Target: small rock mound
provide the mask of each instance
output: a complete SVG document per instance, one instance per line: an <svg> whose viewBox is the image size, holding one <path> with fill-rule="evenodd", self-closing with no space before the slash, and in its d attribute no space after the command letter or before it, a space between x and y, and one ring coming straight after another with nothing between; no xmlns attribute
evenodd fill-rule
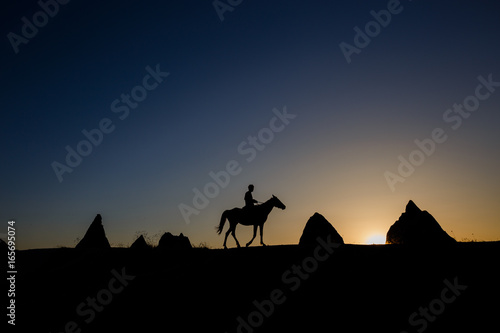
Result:
<svg viewBox="0 0 500 333"><path fill-rule="evenodd" d="M456 240L449 236L441 227L431 214L426 211L421 211L411 199L406 206L405 212L400 217L390 228L385 239L387 244L426 245L439 245L456 243Z"/></svg>
<svg viewBox="0 0 500 333"><path fill-rule="evenodd" d="M150 249L151 247L145 240L145 239L143 235L140 235L132 244L130 247L130 249L140 251Z"/></svg>
<svg viewBox="0 0 500 333"><path fill-rule="evenodd" d="M92 223L89 227L85 235L81 241L77 244L75 248L82 249L110 249L111 247L109 242L106 236L102 223L102 219L100 214L97 215Z"/></svg>
<svg viewBox="0 0 500 333"><path fill-rule="evenodd" d="M313 246L317 245L317 238L320 237L325 240L328 235L331 235L331 242L337 243L344 244L343 239L333 226L320 214L316 212L312 217L310 217L305 226L303 232L299 241L299 245L304 246Z"/></svg>
<svg viewBox="0 0 500 333"><path fill-rule="evenodd" d="M192 249L192 246L190 242L188 237L184 236L182 233L178 236L174 236L169 232L165 232L160 239L158 244L158 248L162 250L183 250Z"/></svg>

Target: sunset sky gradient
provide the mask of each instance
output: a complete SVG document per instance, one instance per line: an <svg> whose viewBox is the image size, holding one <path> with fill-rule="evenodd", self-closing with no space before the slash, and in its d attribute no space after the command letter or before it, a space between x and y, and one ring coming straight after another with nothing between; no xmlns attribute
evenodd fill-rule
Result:
<svg viewBox="0 0 500 333"><path fill-rule="evenodd" d="M220 249L223 239L215 230L223 210L244 205L243 196L249 183L255 184L254 198L263 202L275 194L288 208L272 211L263 235L267 244L297 244L307 219L317 211L330 221L347 243L366 243L375 235L383 235L398 218L410 199L433 215L446 232L457 239L500 240L500 221L498 210L500 199L500 87L480 88L481 94L491 93L457 126L443 115L475 94L482 78L500 82L500 3L492 1L400 1L398 12L347 62L339 43L355 45L356 27L364 31L367 23L375 20L370 11L388 10L388 1L243 1L220 19L211 1L72 1L64 5L16 54L7 36L10 31L20 35L24 16L30 20L40 8L36 1L22 0L2 10L1 76L2 86L1 138L2 146L0 217L6 234L8 219L16 219L18 249L75 246L75 238L81 238L97 213L101 214L108 239L114 246L132 244L137 231L146 231L150 237L167 231L188 236L194 245L201 243ZM104 118L114 127L81 163L59 181L52 167L54 160L64 165L68 146L74 148L85 138L81 131L96 129ZM241 169L187 224L178 207L182 204L193 206L194 191L213 181L209 174L225 169L229 161L236 161ZM411 173L391 189L384 173L398 173L399 155L406 159L418 148L414 141L429 139L437 127L447 136ZM154 89L137 89L134 94L148 93L122 120L112 105L126 107L121 98L144 84L145 75L152 76L145 83ZM261 134L268 142L251 154L242 154L240 145ZM286 123L275 120L281 131L265 130L284 108L291 116ZM236 235L243 244L251 238L251 228L238 226ZM150 72L156 69L169 74L156 81Z"/></svg>

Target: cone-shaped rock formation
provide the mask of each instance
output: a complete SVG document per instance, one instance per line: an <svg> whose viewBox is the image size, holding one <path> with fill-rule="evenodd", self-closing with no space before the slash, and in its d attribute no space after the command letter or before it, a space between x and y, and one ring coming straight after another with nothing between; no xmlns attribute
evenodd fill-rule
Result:
<svg viewBox="0 0 500 333"><path fill-rule="evenodd" d="M299 241L299 245L304 246L314 246L318 244L317 239L319 237L326 240L327 235L331 234L331 241L337 243L344 244L343 239L330 222L329 222L320 214L316 212L312 217L310 217L305 226L301 237Z"/></svg>
<svg viewBox="0 0 500 333"><path fill-rule="evenodd" d="M436 245L457 243L456 241L445 232L431 214L426 211L421 211L411 199L407 205L405 211L395 223L390 228L385 239L387 244L402 244L413 245L417 244Z"/></svg>
<svg viewBox="0 0 500 333"><path fill-rule="evenodd" d="M151 247L145 240L144 236L142 235L140 235L132 244L130 247L130 249L137 250L141 251L142 250L150 249Z"/></svg>
<svg viewBox="0 0 500 333"><path fill-rule="evenodd" d="M76 245L76 248L83 249L108 249L111 247L109 242L106 236L102 223L102 219L100 214L97 215L92 223L89 227L85 235L81 241Z"/></svg>

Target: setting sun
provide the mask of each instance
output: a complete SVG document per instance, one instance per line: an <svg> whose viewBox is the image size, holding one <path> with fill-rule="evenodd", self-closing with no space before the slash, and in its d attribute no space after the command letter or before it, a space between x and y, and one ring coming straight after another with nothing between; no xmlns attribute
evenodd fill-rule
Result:
<svg viewBox="0 0 500 333"><path fill-rule="evenodd" d="M382 234L375 234L373 235L372 235L367 239L365 243L368 244L385 244L386 242L386 236Z"/></svg>

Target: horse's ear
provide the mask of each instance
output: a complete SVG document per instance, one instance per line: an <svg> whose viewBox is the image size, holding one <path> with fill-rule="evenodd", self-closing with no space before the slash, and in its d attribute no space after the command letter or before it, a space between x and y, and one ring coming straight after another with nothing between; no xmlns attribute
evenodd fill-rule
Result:
<svg viewBox="0 0 500 333"><path fill-rule="evenodd" d="M273 193L272 196L273 198L277 198L276 197Z"/></svg>

